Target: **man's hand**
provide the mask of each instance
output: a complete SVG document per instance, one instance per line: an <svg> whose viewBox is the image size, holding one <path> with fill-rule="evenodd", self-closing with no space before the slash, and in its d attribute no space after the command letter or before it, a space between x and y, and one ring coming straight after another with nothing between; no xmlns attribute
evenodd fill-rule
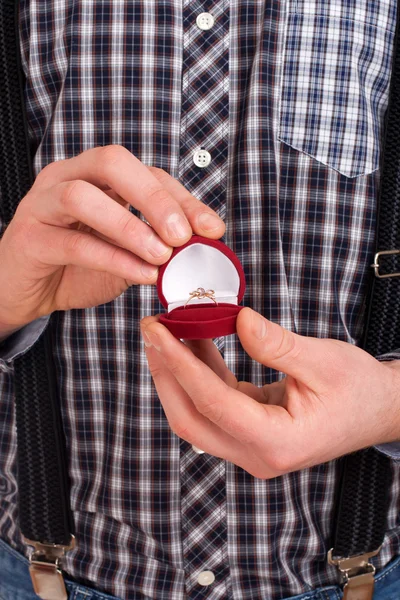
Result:
<svg viewBox="0 0 400 600"><path fill-rule="evenodd" d="M142 329L150 369L160 398L172 430L180 437L211 454L236 464L258 478L269 478L324 462L364 447L400 439L400 372L396 365L381 363L359 348L345 342L304 337L290 332L268 321L250 309L243 309L238 316L237 331L244 348L252 358L265 365L286 373L286 378L280 382L259 388L249 383L239 382L226 367L212 340L182 343L175 339L153 316L143 320Z"/></svg>
<svg viewBox="0 0 400 600"><path fill-rule="evenodd" d="M111 301L133 284L151 284L156 282L157 267L168 260L174 247L180 246L189 240L193 233L216 239L222 236L225 228L221 219L215 213L193 197L175 180L161 169L146 167L127 150L119 146L108 146L89 150L74 158L53 163L42 170L28 194L21 202L0 243L0 337L28 323L38 317L59 310L88 307ZM152 228L128 211L130 205L140 211Z"/></svg>

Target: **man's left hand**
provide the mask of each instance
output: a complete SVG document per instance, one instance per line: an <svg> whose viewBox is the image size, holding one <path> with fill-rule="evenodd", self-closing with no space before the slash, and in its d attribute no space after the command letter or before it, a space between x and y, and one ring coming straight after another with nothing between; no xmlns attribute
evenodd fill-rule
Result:
<svg viewBox="0 0 400 600"><path fill-rule="evenodd" d="M266 479L328 461L361 448L400 439L400 371L398 362L381 363L359 348L339 340L311 338L297 335L265 319L247 307L241 311L237 320L237 332L244 349L257 362L287 374L282 381L259 388L250 383L239 382L228 368L211 340L181 343L153 317L142 320L142 328L150 370L171 428L180 437L210 454L227 460L241 467L256 477Z"/></svg>

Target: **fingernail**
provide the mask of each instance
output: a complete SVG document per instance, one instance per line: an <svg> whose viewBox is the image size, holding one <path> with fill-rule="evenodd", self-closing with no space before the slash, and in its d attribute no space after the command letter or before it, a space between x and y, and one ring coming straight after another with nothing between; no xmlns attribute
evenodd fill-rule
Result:
<svg viewBox="0 0 400 600"><path fill-rule="evenodd" d="M161 347L160 340L158 335L152 332L147 330L146 333L147 339L149 340L148 343L152 346L158 351L161 351Z"/></svg>
<svg viewBox="0 0 400 600"><path fill-rule="evenodd" d="M220 228L222 224L222 220L216 215L207 212L201 214L198 218L198 222L201 228L206 231L214 231Z"/></svg>
<svg viewBox="0 0 400 600"><path fill-rule="evenodd" d="M149 279L153 279L157 274L158 270L158 268L145 262L142 262L141 269L143 276Z"/></svg>
<svg viewBox="0 0 400 600"><path fill-rule="evenodd" d="M141 330L141 333L144 341L144 345L148 348L152 346L152 344L149 337L145 331L143 330Z"/></svg>
<svg viewBox="0 0 400 600"><path fill-rule="evenodd" d="M256 338L260 340L263 340L267 333L267 329L266 320L261 316L256 313L253 313L252 318L252 331Z"/></svg>
<svg viewBox="0 0 400 600"><path fill-rule="evenodd" d="M162 242L158 237L153 234L150 238L148 242L148 250L151 255L156 258L158 258L166 254L170 249L167 245Z"/></svg>
<svg viewBox="0 0 400 600"><path fill-rule="evenodd" d="M183 216L178 213L174 213L168 217L167 222L166 221L168 231L171 236L175 238L186 238L190 235L191 231L190 225Z"/></svg>

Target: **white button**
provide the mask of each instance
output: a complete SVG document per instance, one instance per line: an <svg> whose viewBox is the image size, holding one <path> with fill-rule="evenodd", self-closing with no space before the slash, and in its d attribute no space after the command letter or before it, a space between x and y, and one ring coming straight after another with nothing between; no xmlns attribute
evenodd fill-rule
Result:
<svg viewBox="0 0 400 600"><path fill-rule="evenodd" d="M209 13L203 13L199 14L196 20L197 26L202 30L210 30L214 25L215 21L213 16Z"/></svg>
<svg viewBox="0 0 400 600"><path fill-rule="evenodd" d="M206 150L201 149L195 152L193 156L193 160L195 165L201 168L204 168L208 166L211 162L211 154Z"/></svg>
<svg viewBox="0 0 400 600"><path fill-rule="evenodd" d="M199 574L199 575L197 580L200 585L205 586L211 585L215 580L215 576L212 571L204 571Z"/></svg>
<svg viewBox="0 0 400 600"><path fill-rule="evenodd" d="M200 449L200 448L195 447L197 446L192 445L192 448L195 453L200 454L206 453L205 452L205 451Z"/></svg>

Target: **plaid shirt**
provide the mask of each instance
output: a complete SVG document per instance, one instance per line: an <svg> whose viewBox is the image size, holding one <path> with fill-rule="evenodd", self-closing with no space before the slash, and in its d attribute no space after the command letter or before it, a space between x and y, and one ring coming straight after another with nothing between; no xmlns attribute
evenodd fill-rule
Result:
<svg viewBox="0 0 400 600"><path fill-rule="evenodd" d="M366 282L373 251L380 142L388 96L396 7L390 0L270 0L29 0L20 0L21 45L26 76L26 101L36 172L52 161L71 157L93 146L121 143L146 164L164 168L227 221L226 241L242 260L248 283L244 303L298 334L359 342ZM77 548L69 553L63 567L73 578L124 599L181 600L185 599L276 600L339 582L338 571L326 563L339 463L332 462L268 481L258 480L236 466L206 454L196 454L190 445L172 433L151 382L139 334L139 319L162 310L154 288L135 286L107 305L59 314L54 325L56 366L68 449L72 507L76 526ZM0 376L0 536L23 553L17 513L12 363L3 361ZM243 352L234 335L216 342L237 377L260 385L277 380L282 375L252 362ZM380 568L399 552L400 467L394 460L388 533L375 565ZM205 147L213 158L205 170L193 165L193 151ZM205 32L196 25L196 16L207 11L215 17L215 26ZM196 579L203 570L212 570L216 578L211 586L200 586Z"/></svg>

